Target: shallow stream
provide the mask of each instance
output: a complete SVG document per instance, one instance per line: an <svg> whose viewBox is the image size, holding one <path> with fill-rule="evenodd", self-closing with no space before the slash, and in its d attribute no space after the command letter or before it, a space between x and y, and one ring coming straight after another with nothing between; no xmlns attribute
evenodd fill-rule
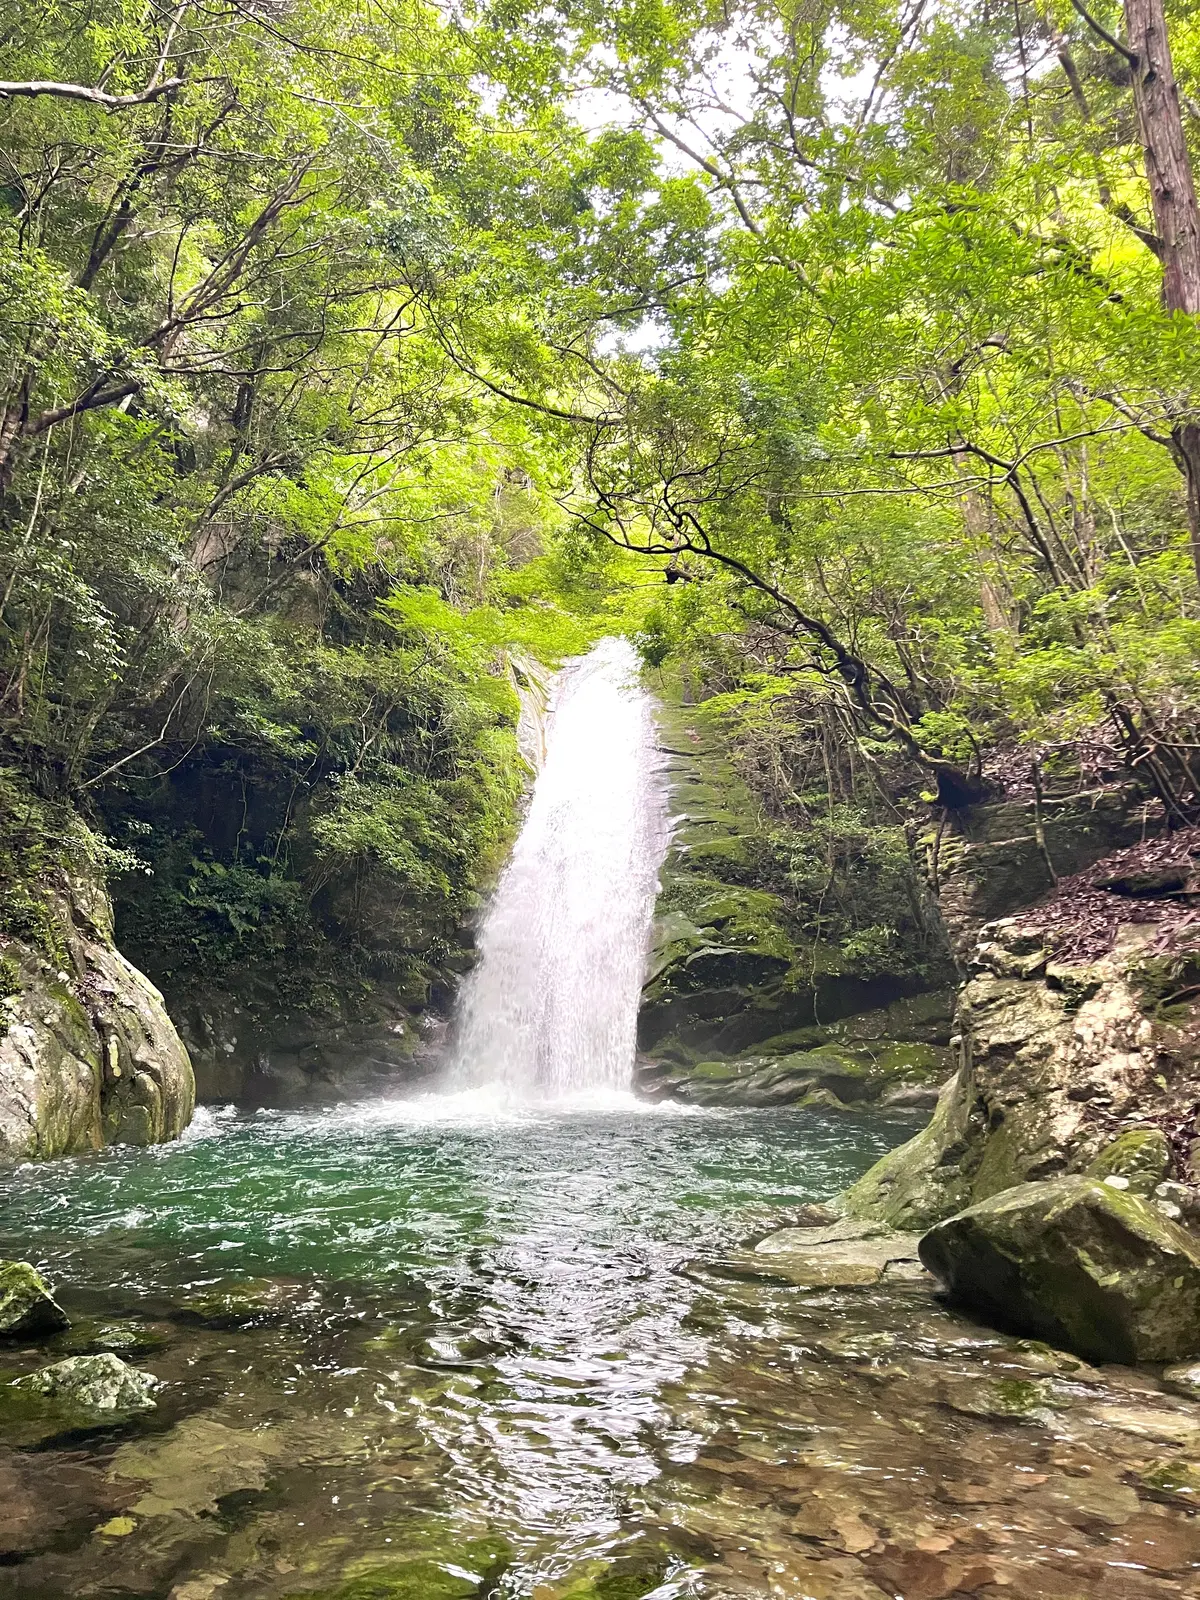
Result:
<svg viewBox="0 0 1200 1600"><path fill-rule="evenodd" d="M737 1247L837 1189L913 1127L899 1116L851 1117L808 1111L678 1113L612 1097L567 1109L507 1111L476 1094L306 1113L204 1113L185 1142L151 1152L118 1151L19 1169L7 1185L0 1252L41 1262L76 1324L52 1343L5 1356L8 1375L74 1350L109 1348L165 1380L156 1411L100 1426L5 1402L0 1430L0 1594L239 1600L316 1594L340 1600L666 1600L677 1596L927 1600L952 1595L1157 1597L1198 1592L1200 1545L1192 1515L1200 1413L1145 1374L1091 1369L952 1317L912 1274L868 1289L805 1291L748 1268Z"/></svg>

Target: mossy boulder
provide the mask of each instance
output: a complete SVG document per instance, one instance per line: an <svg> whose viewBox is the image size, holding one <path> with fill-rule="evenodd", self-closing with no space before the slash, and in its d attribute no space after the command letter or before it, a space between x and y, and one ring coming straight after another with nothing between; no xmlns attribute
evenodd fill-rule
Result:
<svg viewBox="0 0 1200 1600"><path fill-rule="evenodd" d="M129 1413L153 1409L156 1403L152 1395L160 1383L154 1376L131 1366L110 1352L70 1357L15 1380L13 1387L89 1411L109 1411Z"/></svg>
<svg viewBox="0 0 1200 1600"><path fill-rule="evenodd" d="M1170 1221L1138 1195L1082 1175L1023 1185L968 1208L933 1227L919 1242L921 1260L946 1286L952 1297L995 1323L1074 1351L1089 1361L1170 1362L1200 1353L1200 1239Z"/></svg>
<svg viewBox="0 0 1200 1600"><path fill-rule="evenodd" d="M37 1271L29 1263L18 1261L1 1261L0 1266L0 1336L8 1338L32 1338L56 1333L69 1326L69 1318L54 1299L50 1289Z"/></svg>

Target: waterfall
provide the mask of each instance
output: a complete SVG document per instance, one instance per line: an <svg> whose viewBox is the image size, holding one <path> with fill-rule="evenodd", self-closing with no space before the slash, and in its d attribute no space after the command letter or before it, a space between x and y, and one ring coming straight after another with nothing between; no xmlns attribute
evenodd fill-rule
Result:
<svg viewBox="0 0 1200 1600"><path fill-rule="evenodd" d="M636 655L627 641L609 638L564 669L554 682L543 767L536 782L526 820L481 929L479 962L465 985L460 1006L453 1078L460 1084L498 1084L519 1098L549 1098L580 1091L628 1088L634 1055L637 1013L659 872L667 841L666 790L650 699L638 681Z"/></svg>

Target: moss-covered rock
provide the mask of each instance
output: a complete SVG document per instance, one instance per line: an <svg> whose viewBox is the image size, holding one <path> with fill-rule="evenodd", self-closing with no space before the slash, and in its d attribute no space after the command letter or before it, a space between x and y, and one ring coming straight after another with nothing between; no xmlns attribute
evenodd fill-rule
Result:
<svg viewBox="0 0 1200 1600"><path fill-rule="evenodd" d="M691 708L666 705L659 714L676 816L664 867L639 1019L638 1048L657 1061L685 1065L746 1056L773 1040L763 1054L777 1056L824 1044L849 1042L845 1022L872 1013L876 1024L863 1038L906 1040L905 1021L898 1017L879 1023L887 1009L930 987L930 974L914 966L913 952L898 948L867 963L857 961L837 942L800 933L806 922L821 924L819 907L798 905L794 883L784 892L785 871L772 856L769 824L735 768L719 732ZM949 1011L943 995L932 1035L926 1019L912 1041L943 1046ZM778 1103L769 1095L752 1103Z"/></svg>
<svg viewBox="0 0 1200 1600"><path fill-rule="evenodd" d="M635 1070L635 1089L648 1099L672 1099L699 1105L760 1106L824 1103L836 1107L894 1100L899 1088L926 1091L931 1105L937 1097L934 1086L944 1079L950 1067L948 1052L929 1045L881 1042L855 1047L834 1044L778 1055L756 1053L731 1059L703 1060L693 1064L643 1060Z"/></svg>
<svg viewBox="0 0 1200 1600"><path fill-rule="evenodd" d="M1175 1361L1200 1352L1200 1240L1168 1220L1141 1197L1086 1177L1071 1177L1020 1186L969 1208L933 1227L920 1241L921 1260L944 1282L952 1297L997 1323L1072 1350L1092 1361Z"/></svg>
<svg viewBox="0 0 1200 1600"><path fill-rule="evenodd" d="M1113 1176L1124 1179L1132 1192L1148 1197L1167 1176L1171 1168L1171 1150L1165 1135L1159 1128L1139 1128L1128 1130L1103 1149L1087 1168L1087 1175L1100 1180Z"/></svg>
<svg viewBox="0 0 1200 1600"><path fill-rule="evenodd" d="M13 1386L84 1410L134 1412L153 1409L156 1403L152 1395L160 1383L154 1376L129 1365L110 1352L70 1357L15 1380Z"/></svg>
<svg viewBox="0 0 1200 1600"><path fill-rule="evenodd" d="M40 1275L29 1263L18 1261L0 1261L0 1336L11 1338L31 1338L56 1333L69 1326L69 1318L54 1299L50 1289Z"/></svg>
<svg viewBox="0 0 1200 1600"><path fill-rule="evenodd" d="M209 1285L196 1290L176 1302L174 1313L178 1320L213 1328L233 1329L251 1326L266 1326L283 1320L293 1307L295 1296L293 1287L270 1278L239 1278Z"/></svg>
<svg viewBox="0 0 1200 1600"><path fill-rule="evenodd" d="M964 1149L971 1122L971 1108L963 1094L959 1077L942 1089L931 1121L914 1138L887 1153L839 1199L849 1217L876 1220L903 1231L925 1229L969 1202L970 1182L956 1157Z"/></svg>

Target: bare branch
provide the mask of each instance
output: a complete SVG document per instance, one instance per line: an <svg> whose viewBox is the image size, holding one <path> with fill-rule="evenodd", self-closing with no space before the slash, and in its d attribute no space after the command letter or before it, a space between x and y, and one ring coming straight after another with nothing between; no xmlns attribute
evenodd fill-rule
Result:
<svg viewBox="0 0 1200 1600"><path fill-rule="evenodd" d="M96 105L110 111L127 109L153 102L181 87L185 80L181 77L172 77L134 94L114 95L93 87L49 81L0 82L0 100L23 97L28 98L44 96L73 100Z"/></svg>

